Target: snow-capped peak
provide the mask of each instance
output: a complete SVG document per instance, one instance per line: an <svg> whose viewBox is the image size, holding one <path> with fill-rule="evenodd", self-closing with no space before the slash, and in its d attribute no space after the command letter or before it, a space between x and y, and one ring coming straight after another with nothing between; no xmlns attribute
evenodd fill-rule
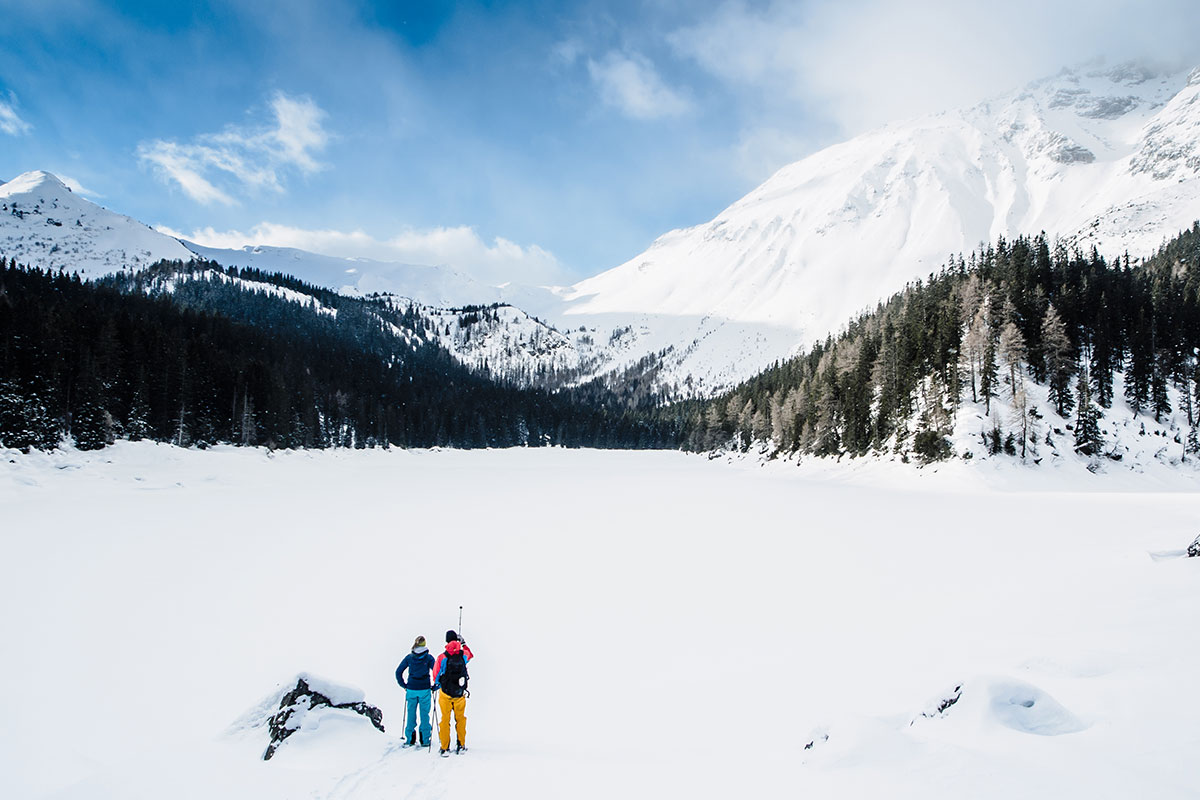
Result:
<svg viewBox="0 0 1200 800"><path fill-rule="evenodd" d="M71 191L58 177L49 172L41 170L34 170L20 175L7 182L0 182L0 198L8 199L26 196L30 198L40 198L52 196Z"/></svg>
<svg viewBox="0 0 1200 800"><path fill-rule="evenodd" d="M108 210L76 194L52 173L39 170L25 173L0 186L0 253L29 265L95 275L119 270L140 268L160 260L189 260L194 257L181 243L131 218Z"/></svg>

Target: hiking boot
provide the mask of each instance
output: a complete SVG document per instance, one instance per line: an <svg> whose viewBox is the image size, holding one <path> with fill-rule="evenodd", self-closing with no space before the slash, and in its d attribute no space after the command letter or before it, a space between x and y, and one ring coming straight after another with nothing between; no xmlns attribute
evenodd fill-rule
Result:
<svg viewBox="0 0 1200 800"><path fill-rule="evenodd" d="M450 750L442 748L444 749L440 749L439 755L442 757L448 757L449 755L449 751Z"/></svg>
<svg viewBox="0 0 1200 800"><path fill-rule="evenodd" d="M416 742L416 733L414 733L409 735L403 747L411 747L415 746Z"/></svg>
<svg viewBox="0 0 1200 800"><path fill-rule="evenodd" d="M463 753L467 751L467 747L462 744L457 744L455 750L456 754Z"/></svg>

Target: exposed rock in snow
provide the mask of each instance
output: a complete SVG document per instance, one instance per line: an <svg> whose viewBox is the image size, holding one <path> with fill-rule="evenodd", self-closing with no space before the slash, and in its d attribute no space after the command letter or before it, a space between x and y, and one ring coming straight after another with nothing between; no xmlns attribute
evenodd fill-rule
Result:
<svg viewBox="0 0 1200 800"><path fill-rule="evenodd" d="M320 724L320 709L344 709L360 715L370 722L378 731L384 732L381 710L365 702L363 693L359 690L333 683L307 673L302 673L296 677L294 686L279 699L278 710L264 722L270 733L270 742L263 756L263 760L270 760L284 741L299 730L315 730Z"/></svg>
<svg viewBox="0 0 1200 800"><path fill-rule="evenodd" d="M1200 557L1200 536L1198 536L1189 546L1187 550L1187 555L1190 557Z"/></svg>
<svg viewBox="0 0 1200 800"><path fill-rule="evenodd" d="M962 698L963 684L955 685L953 690L939 697L936 701L932 703L928 709L922 712L920 716L924 718L934 718L943 716Z"/></svg>

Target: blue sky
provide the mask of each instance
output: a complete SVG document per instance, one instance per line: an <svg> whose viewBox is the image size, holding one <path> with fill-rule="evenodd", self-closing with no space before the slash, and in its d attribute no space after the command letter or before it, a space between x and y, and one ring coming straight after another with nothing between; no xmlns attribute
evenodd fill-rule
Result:
<svg viewBox="0 0 1200 800"><path fill-rule="evenodd" d="M1190 0L1009 1L998 19L991 4L945 0L768 2L713 0L634 2L271 2L101 2L97 0L0 1L0 179L43 168L69 178L107 207L214 245L282 244L334 254L454 265L487 280L562 281L578 279L628 260L668 229L702 223L785 164L886 120L974 101L1095 55L1200 61L1192 34L1200 28L1200 5Z"/></svg>

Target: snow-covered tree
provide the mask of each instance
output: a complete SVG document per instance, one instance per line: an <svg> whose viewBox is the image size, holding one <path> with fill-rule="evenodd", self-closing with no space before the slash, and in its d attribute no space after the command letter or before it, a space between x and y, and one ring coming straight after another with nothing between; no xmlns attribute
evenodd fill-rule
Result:
<svg viewBox="0 0 1200 800"><path fill-rule="evenodd" d="M999 339L999 353L1008 369L1008 374L1010 394L1015 396L1017 389L1017 381L1023 364L1027 357L1026 344L1022 333L1013 320L1009 319L1001 329Z"/></svg>
<svg viewBox="0 0 1200 800"><path fill-rule="evenodd" d="M1071 355L1071 343L1066 331L1066 327L1054 305L1050 303L1041 327L1043 352L1049 385L1049 397L1059 415L1064 417L1072 410L1073 404L1069 383L1074 365Z"/></svg>

